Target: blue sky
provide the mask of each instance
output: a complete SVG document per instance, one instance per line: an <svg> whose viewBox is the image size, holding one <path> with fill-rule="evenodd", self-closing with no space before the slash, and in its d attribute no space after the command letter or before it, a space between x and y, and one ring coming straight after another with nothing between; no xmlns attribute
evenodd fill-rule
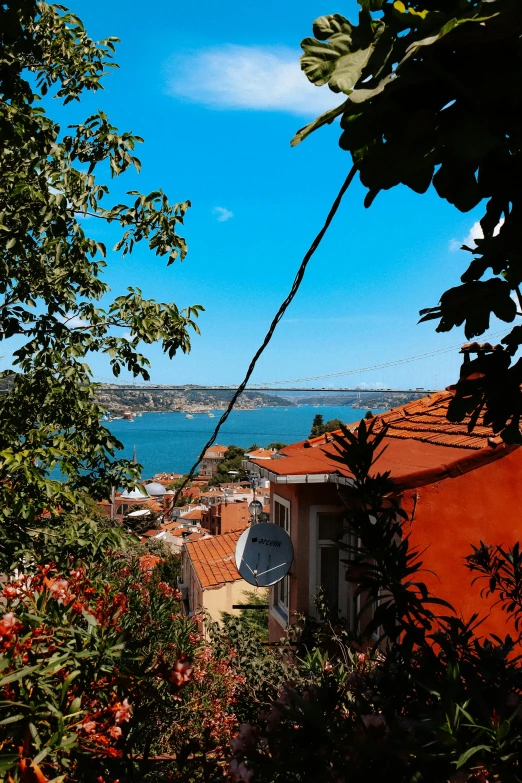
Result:
<svg viewBox="0 0 522 783"><path fill-rule="evenodd" d="M167 361L156 347L146 351L153 363L152 379L161 383L238 383L281 300L285 297L303 255L320 226L350 166L350 157L338 148L338 125L321 130L294 149L288 145L295 131L339 99L326 88L313 88L299 71L299 40L310 34L313 20L320 15L339 11L352 18L357 7L353 0L331 5L320 0L192 3L78 0L70 6L83 19L92 38L116 35L121 39L116 59L121 68L105 78L105 90L64 111L55 101L49 110L63 124L80 120L98 107L122 130L132 130L146 140L137 153L143 163L142 175L127 175L112 184L115 202L120 201L125 190L163 188L173 201L192 200L184 231L190 249L185 263L169 266L140 246L129 260L110 253L107 278L116 296L129 285L140 285L145 295L182 306L199 303L207 309L200 319L202 335L194 338L192 354ZM369 211L362 207L363 189L357 184L349 191L331 229L309 267L303 286L255 371L255 381L301 378L374 365L465 342L462 329L438 336L432 324L416 325L419 308L434 305L448 286L457 284L466 259L451 247L469 234L478 214L462 214L439 200L433 191L421 197L403 189L379 195ZM454 380L459 361L456 353L319 384L441 387ZM115 231L91 219L86 227L92 235L112 246L116 240ZM97 376L108 376L107 364L96 356L91 362Z"/></svg>

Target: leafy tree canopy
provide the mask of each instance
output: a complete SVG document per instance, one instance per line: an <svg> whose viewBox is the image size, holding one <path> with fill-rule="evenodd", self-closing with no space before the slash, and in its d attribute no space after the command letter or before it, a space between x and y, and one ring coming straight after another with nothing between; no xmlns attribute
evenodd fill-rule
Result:
<svg viewBox="0 0 522 783"><path fill-rule="evenodd" d="M522 262L518 234L522 204L519 185L522 172L521 52L522 10L519 0L358 0L361 10L356 24L337 13L318 18L313 25L314 36L303 40L302 70L314 85L326 85L343 99L338 107L327 112L298 132L291 143L296 144L316 129L340 117L340 147L350 153L367 193L364 204L369 207L379 192L402 184L422 194L433 184L438 195L465 213L483 203L482 238L477 238L476 247L462 247L468 259L460 284L441 294L439 304L421 311L422 320L437 320L439 333L462 325L469 340L487 331L492 315L510 324L522 311ZM520 439L522 360L512 361L522 343L522 326L515 326L499 346L472 346L473 362L467 352L449 417L459 421L473 411L472 428L483 411L485 424L491 424L507 441Z"/></svg>
<svg viewBox="0 0 522 783"><path fill-rule="evenodd" d="M268 444L267 448L270 450L274 450L279 451L284 448L288 445L280 441L275 441L277 442L272 442Z"/></svg>
<svg viewBox="0 0 522 783"><path fill-rule="evenodd" d="M317 414L314 418L311 432L309 437L311 438L318 437L328 432L332 432L340 429L345 424L340 419L336 418L329 420L325 423L323 422L323 418L321 414Z"/></svg>
<svg viewBox="0 0 522 783"><path fill-rule="evenodd" d="M100 172L116 177L140 166L134 147L143 140L131 132L117 130L102 110L86 118L83 123L61 128L47 112L51 97L67 104L102 88L102 78L113 66L116 38L96 42L89 38L80 20L62 7L28 0L7 0L0 8L0 340L17 337L14 366L0 412L0 505L1 557L6 568L16 561L15 553L34 545L33 523L47 508L52 515L79 507L88 493L95 498L108 497L112 486L127 485L139 476L139 467L114 455L121 445L100 422L100 410L94 399L95 386L86 360L91 352L106 354L116 377L122 369L148 380L148 362L138 349L140 343L160 342L167 356L190 349L190 332L197 332L198 305L181 309L175 304L145 299L136 287L112 299L104 277L106 247L88 235L85 215L119 226L121 233L115 248L125 258L141 242L170 264L186 255L186 244L178 232L190 202L173 203L161 189L145 194L130 190L126 203L112 203L108 186L100 177ZM57 470L66 481L56 480Z"/></svg>
<svg viewBox="0 0 522 783"><path fill-rule="evenodd" d="M236 482L245 479L246 475L242 465L245 449L234 445L229 445L224 456L224 461L218 464L216 472L209 482L209 486L216 486L223 483ZM236 471L230 476L229 471Z"/></svg>
<svg viewBox="0 0 522 783"><path fill-rule="evenodd" d="M245 633L257 637L258 641L268 642L268 614L269 600L268 589L262 589L258 591L244 591L243 594L244 603L256 608L240 609L240 615ZM222 612L222 618L226 624L232 620L233 615L226 612Z"/></svg>

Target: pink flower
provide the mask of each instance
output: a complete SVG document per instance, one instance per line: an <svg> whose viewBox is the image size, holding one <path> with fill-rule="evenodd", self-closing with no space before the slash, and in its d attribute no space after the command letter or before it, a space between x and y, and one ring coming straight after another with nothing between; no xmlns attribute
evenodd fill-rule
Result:
<svg viewBox="0 0 522 783"><path fill-rule="evenodd" d="M50 591L53 598L58 601L60 600L65 603L69 603L73 597L69 591L69 586L68 582L64 579L53 579L48 582L48 587Z"/></svg>
<svg viewBox="0 0 522 783"><path fill-rule="evenodd" d="M131 706L128 701L126 697L122 703L118 703L115 707L115 720L116 724L120 724L124 722L129 722L132 714Z"/></svg>
<svg viewBox="0 0 522 783"><path fill-rule="evenodd" d="M3 592L3 596L10 600L14 598L20 594L20 589L18 585L11 583L12 584L7 584L4 588Z"/></svg>
<svg viewBox="0 0 522 783"><path fill-rule="evenodd" d="M248 749L256 746L258 738L258 729L250 724L241 724L239 731L235 738L232 739L230 743L233 754L234 753L244 752Z"/></svg>
<svg viewBox="0 0 522 783"><path fill-rule="evenodd" d="M91 734L95 733L96 729L96 723L93 721L87 721L82 723L82 727L84 731L88 734Z"/></svg>
<svg viewBox="0 0 522 783"><path fill-rule="evenodd" d="M3 618L0 621L0 636L4 636L9 637L13 634L17 621L15 617L13 612L9 612L4 614Z"/></svg>
<svg viewBox="0 0 522 783"><path fill-rule="evenodd" d="M190 663L191 662L178 660L175 664L173 669L170 674L170 680L179 687L189 682L192 677L193 668Z"/></svg>
<svg viewBox="0 0 522 783"><path fill-rule="evenodd" d="M122 731L120 727L118 726L113 726L109 729L109 733L113 739L118 739L122 736Z"/></svg>

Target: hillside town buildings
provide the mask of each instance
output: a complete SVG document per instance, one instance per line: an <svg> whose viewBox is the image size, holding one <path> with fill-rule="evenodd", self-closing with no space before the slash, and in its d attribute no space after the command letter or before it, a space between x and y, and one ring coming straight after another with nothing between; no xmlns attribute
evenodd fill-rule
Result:
<svg viewBox="0 0 522 783"><path fill-rule="evenodd" d="M407 531L412 545L423 552L423 579L433 594L450 602L460 616L467 619L481 607L480 587L465 566L464 558L479 541L508 547L520 539L522 528L519 509L522 483L522 449L504 444L488 427L477 426L470 435L466 422L454 423L447 420L447 409L453 393L446 390L407 404L377 417L376 430L388 427L383 443L385 447L374 466L375 471L390 471L397 487L397 496L411 516ZM296 611L315 616L315 597L320 584L345 620L354 628L358 608L346 576L342 553L337 546L344 503L342 498L352 481L349 470L333 459L336 450L328 433L324 436L285 447L278 459L245 461L246 468L270 481L271 520L289 532L294 548L294 562L288 575L270 590L269 638L274 641L281 637ZM482 604L482 614L488 614L483 630L505 636L505 617L499 608Z"/></svg>
<svg viewBox="0 0 522 783"><path fill-rule="evenodd" d="M225 454L227 450L226 446L215 445L207 449L205 453L199 469L199 479L209 480L215 475L218 465L225 460Z"/></svg>
<svg viewBox="0 0 522 783"><path fill-rule="evenodd" d="M101 504L105 512L121 522L140 523L142 540L158 539L182 556L184 603L186 611L194 614L202 607L218 620L221 612L230 612L248 587L235 568L234 547L239 536L253 521L249 506L253 499L262 501L263 518L283 527L293 540L294 560L287 577L270 589L269 640L280 640L296 612L316 616L315 599L320 586L352 628L356 627L359 607L337 544L343 532L341 517L352 480L349 470L334 459L335 449L330 433L284 447L280 453L258 448L245 455L244 468L258 480L227 483L209 488L200 476L182 491L186 506L173 506L174 491L167 488L175 474L166 474L134 490L115 494L114 503ZM480 609L480 586L473 582L463 560L480 541L508 547L520 538L522 526L518 512L522 470L522 450L505 444L486 427L477 425L470 435L466 423L449 423L446 412L453 392L445 391L413 401L374 418L376 432L386 426L385 447L373 470L390 472L396 487L396 495L411 518L406 531L413 546L423 552L423 579L432 593L450 602L464 620ZM483 630L503 635L505 619L498 608L483 607L488 616ZM210 477L224 458L226 447L216 446L207 451L205 469ZM146 530L147 514L160 521ZM348 532L344 531L344 542L355 544Z"/></svg>
<svg viewBox="0 0 522 783"><path fill-rule="evenodd" d="M184 546L182 558L182 581L180 588L186 613L194 613L200 610L207 612L213 621L221 621L223 611L238 615L241 609L233 608L244 603L244 594L254 589L239 576L235 564L235 548L242 529L233 532L209 536L196 540L187 541Z"/></svg>

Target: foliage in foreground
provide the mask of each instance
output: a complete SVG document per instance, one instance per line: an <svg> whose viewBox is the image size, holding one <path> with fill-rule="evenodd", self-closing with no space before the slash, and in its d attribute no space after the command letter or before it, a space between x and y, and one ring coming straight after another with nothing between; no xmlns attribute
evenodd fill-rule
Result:
<svg viewBox="0 0 522 783"><path fill-rule="evenodd" d="M64 573L49 564L7 584L2 594L6 604L0 623L1 660L0 665L0 779L41 783L62 776L71 781L112 780L123 774L140 779L154 763L148 758L164 751L172 756L168 766L170 779L186 780L187 769L196 781L215 771L237 723L234 711L235 694L242 681L225 659L219 659L197 631L196 621L181 615L178 591L162 579L159 558L143 555L131 562L114 554L111 577L100 568L88 570L83 566ZM234 651L225 650L229 660Z"/></svg>
<svg viewBox="0 0 522 783"><path fill-rule="evenodd" d="M62 128L46 113L53 97L66 105L102 88L102 78L111 71L116 38L95 42L87 34L80 20L61 6L30 0L7 0L0 8L0 341L15 338L14 366L0 407L0 569L8 572L33 545L31 530L41 526L42 513L56 515L82 509L86 498L106 499L114 486L126 486L139 477L139 466L114 456L121 445L101 422L101 411L95 400L95 387L87 361L91 353L105 354L116 377L122 369L148 380L148 361L139 351L139 345L159 342L167 356L190 350L190 334L197 331L198 305L180 309L177 304L144 299L140 290L134 287L112 299L103 277L107 248L88 234L88 227L101 220L120 229L115 250L127 257L140 242L170 264L186 255L186 243L177 233L190 202L171 203L160 188L146 195L130 190L125 203L114 203L102 176L116 177L141 167L134 148L143 140L129 132L119 132L102 110L74 125Z"/></svg>
<svg viewBox="0 0 522 783"><path fill-rule="evenodd" d="M340 147L350 153L367 193L364 203L368 208L379 193L402 184L421 194L433 185L438 195L464 213L483 203L480 227L473 247L462 246L468 258L460 284L444 292L438 305L421 310L421 320L437 319L439 333L463 325L468 340L488 330L492 315L510 324L522 311L522 261L518 243L521 210L522 138L521 84L522 74L522 10L519 0L357 0L361 10L356 24L337 13L317 18L313 26L313 36L302 40L301 68L313 85L328 85L343 101L297 133L292 144L297 144L314 130L340 117ZM483 413L485 424L502 433L505 440L521 442L519 422L522 414L522 359L512 362L522 343L522 326L518 325L502 338L502 345L476 350L476 359L463 364L455 398L448 413L453 420L462 421L467 413L474 413L472 427Z"/></svg>
<svg viewBox="0 0 522 783"><path fill-rule="evenodd" d="M420 577L422 562L403 527L407 517L394 496L390 474L374 474L371 468L380 450L385 430L375 431L375 419L368 424L363 420L355 434L344 428L342 436L335 435L339 459L355 477L354 486L345 491L345 531L357 535L359 543L351 548L341 536L338 544L345 553L348 578L360 603L361 634L355 634L323 601L320 605L322 622L306 622L298 638L298 663L287 671L288 678L269 707L263 707L254 719L245 721L232 744L234 758L230 767L233 781L303 783L376 779L400 783L485 782L517 783L521 779L522 727L522 673L518 627L522 613L522 559L517 545L510 550L479 545L468 557L469 569L485 582L484 597L501 601L514 636L482 638L479 617L460 620L447 603L430 594Z"/></svg>

